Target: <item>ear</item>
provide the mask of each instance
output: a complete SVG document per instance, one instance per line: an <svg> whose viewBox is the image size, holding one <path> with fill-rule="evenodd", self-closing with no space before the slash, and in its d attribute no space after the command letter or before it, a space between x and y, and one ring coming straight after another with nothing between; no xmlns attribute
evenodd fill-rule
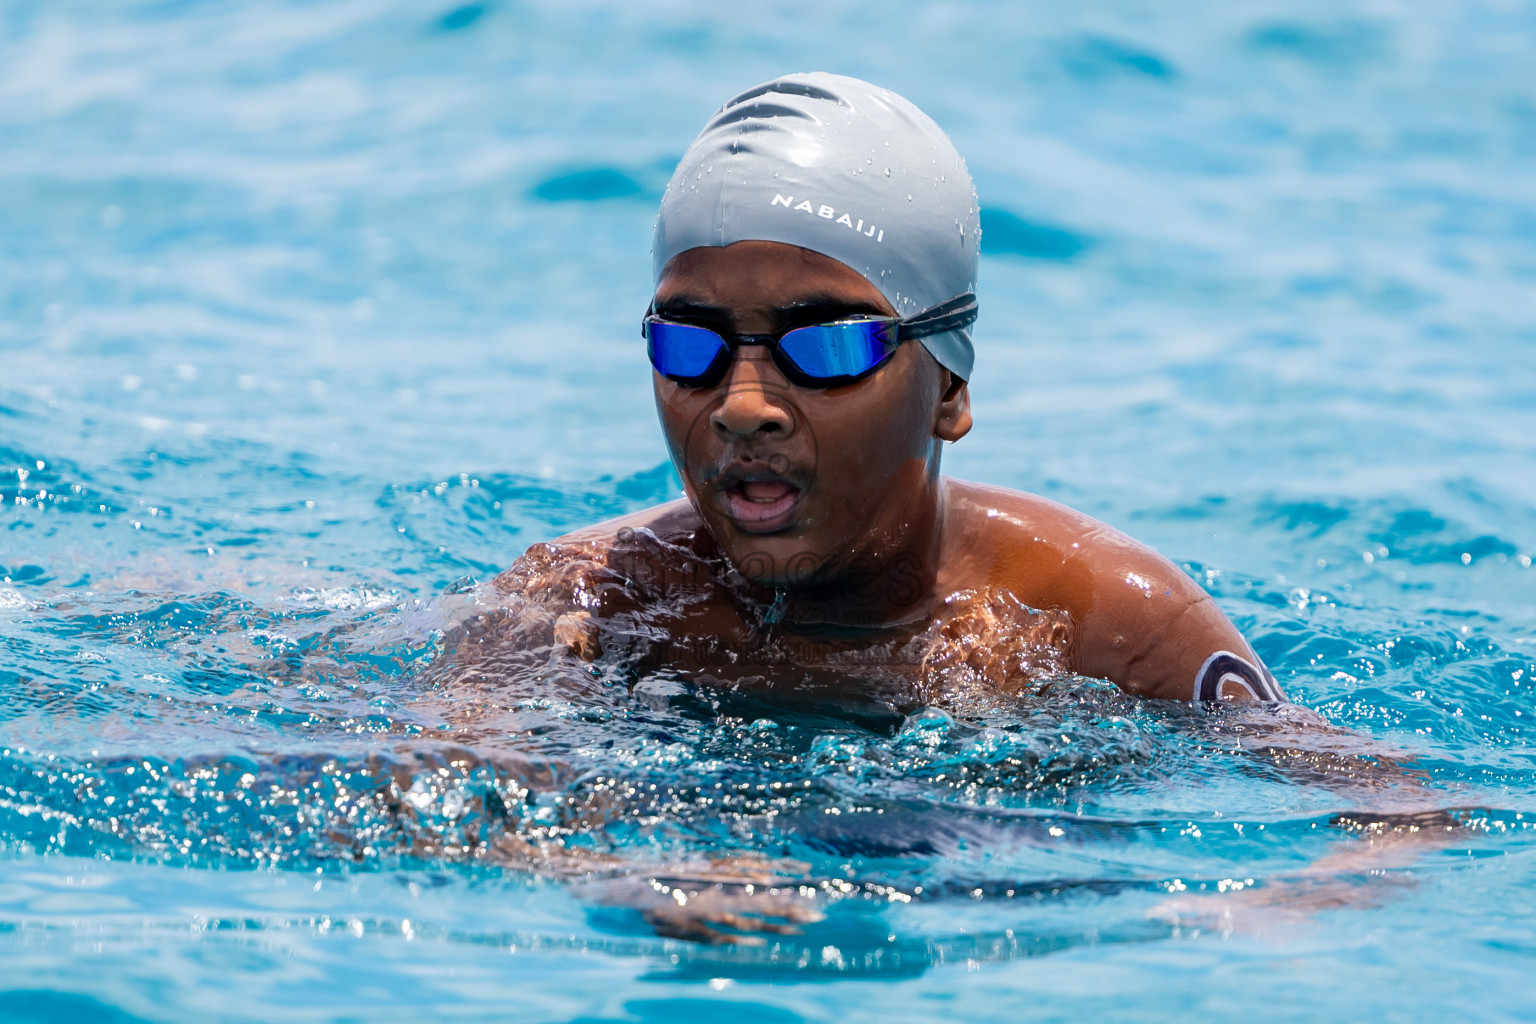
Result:
<svg viewBox="0 0 1536 1024"><path fill-rule="evenodd" d="M936 412L933 433L938 440L951 442L957 441L969 432L973 423L971 415L967 382L947 369L943 370L942 385L944 389Z"/></svg>

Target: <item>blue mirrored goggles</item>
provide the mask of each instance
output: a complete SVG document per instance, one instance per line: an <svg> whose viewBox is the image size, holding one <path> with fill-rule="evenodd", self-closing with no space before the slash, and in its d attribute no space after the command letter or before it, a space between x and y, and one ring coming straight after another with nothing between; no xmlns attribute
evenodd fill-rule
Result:
<svg viewBox="0 0 1536 1024"><path fill-rule="evenodd" d="M743 345L766 345L776 366L791 383L806 387L826 388L851 383L871 374L885 363L903 341L963 328L976 320L977 304L974 294L969 292L907 318L856 317L791 329L776 335L725 335L704 326L674 322L648 313L641 325L654 369L669 379L689 387L709 387L721 382L736 350Z"/></svg>

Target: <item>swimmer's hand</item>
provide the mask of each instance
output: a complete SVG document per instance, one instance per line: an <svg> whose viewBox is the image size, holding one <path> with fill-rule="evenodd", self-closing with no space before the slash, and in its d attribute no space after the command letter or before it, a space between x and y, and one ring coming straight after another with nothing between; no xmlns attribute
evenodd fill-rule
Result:
<svg viewBox="0 0 1536 1024"><path fill-rule="evenodd" d="M587 610L579 610L561 615L555 621L553 629L556 643L573 655L588 663L594 661L603 654L597 623Z"/></svg>
<svg viewBox="0 0 1536 1024"><path fill-rule="evenodd" d="M660 936L718 945L763 946L764 934L789 935L799 934L801 925L818 922L825 916L816 904L816 890L782 879L778 885L759 886L753 883L712 881L691 877L687 879L658 878L649 881L659 898L639 912Z"/></svg>
<svg viewBox="0 0 1536 1024"><path fill-rule="evenodd" d="M757 946L765 943L764 935L798 935L801 925L822 921L824 915L818 904L819 890L797 884L796 876L803 876L808 864L743 855L700 862L666 865L664 869L594 880L581 887L601 903L635 908L658 935L715 945Z"/></svg>
<svg viewBox="0 0 1536 1024"><path fill-rule="evenodd" d="M515 836L504 836L494 845L497 861L569 881L577 895L602 905L624 907L638 911L659 936L719 945L763 945L765 934L798 934L800 926L823 920L818 888L800 883L810 868L804 862L742 854L704 860L656 864L637 863L615 855L569 847L557 841L532 842Z"/></svg>

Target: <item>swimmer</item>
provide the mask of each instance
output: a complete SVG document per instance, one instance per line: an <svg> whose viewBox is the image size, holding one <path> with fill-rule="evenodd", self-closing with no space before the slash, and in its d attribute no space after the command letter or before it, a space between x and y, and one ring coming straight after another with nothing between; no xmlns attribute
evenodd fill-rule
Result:
<svg viewBox="0 0 1536 1024"><path fill-rule="evenodd" d="M1172 897L1150 912L1166 924L1266 930L1291 914L1378 898L1354 879L1410 865L1422 851L1455 840L1458 819L1391 751L1336 728L1286 699L1257 655L1201 588L1167 559L1106 525L1041 497L942 476L942 449L969 433L980 212L965 164L936 124L901 97L850 77L791 75L749 90L722 106L685 154L664 195L654 234L654 296L640 323L663 435L687 497L533 546L487 588L472 592L430 673L454 742L513 761L537 751L540 777L512 766L529 791L582 774L586 744L603 744L612 717L655 725L660 743L668 743L669 721L636 705L736 723L833 719L895 734L913 714L985 717L1054 687L1090 693L1101 678L1140 698L1229 703L1210 728L1282 768L1320 772L1357 806L1335 819L1364 841L1241 893ZM597 902L636 909L664 936L750 944L821 918L815 878L769 849L673 864L625 860L536 824L496 841L496 862L576 882ZM566 829L585 836L624 816L679 826L669 792L604 783ZM877 827L899 836L895 813Z"/></svg>
<svg viewBox="0 0 1536 1024"><path fill-rule="evenodd" d="M905 98L858 79L817 73L790 75L749 89L720 107L688 149L665 191L654 231L654 297L636 332L647 347L659 422L686 497L534 547L496 581L497 601L544 606L557 640L583 659L638 658L722 686L781 685L787 676L836 669L828 687L851 691L896 675L913 683L906 696L881 696L888 705L940 703L979 688L1020 692L1055 673L1108 679L1132 695L1169 700L1284 701L1284 695L1257 655L1204 591L1169 560L1103 523L1042 497L941 475L942 449L968 435L980 229L976 192L965 164L941 129Z"/></svg>

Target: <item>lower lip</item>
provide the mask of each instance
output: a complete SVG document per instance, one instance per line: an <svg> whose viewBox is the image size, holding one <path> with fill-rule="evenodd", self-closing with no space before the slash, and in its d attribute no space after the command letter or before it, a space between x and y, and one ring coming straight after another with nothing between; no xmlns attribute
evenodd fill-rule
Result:
<svg viewBox="0 0 1536 1024"><path fill-rule="evenodd" d="M747 532L758 533L774 532L787 526L803 492L796 490L770 502L751 501L738 491L728 492L726 496L727 507L734 525Z"/></svg>

